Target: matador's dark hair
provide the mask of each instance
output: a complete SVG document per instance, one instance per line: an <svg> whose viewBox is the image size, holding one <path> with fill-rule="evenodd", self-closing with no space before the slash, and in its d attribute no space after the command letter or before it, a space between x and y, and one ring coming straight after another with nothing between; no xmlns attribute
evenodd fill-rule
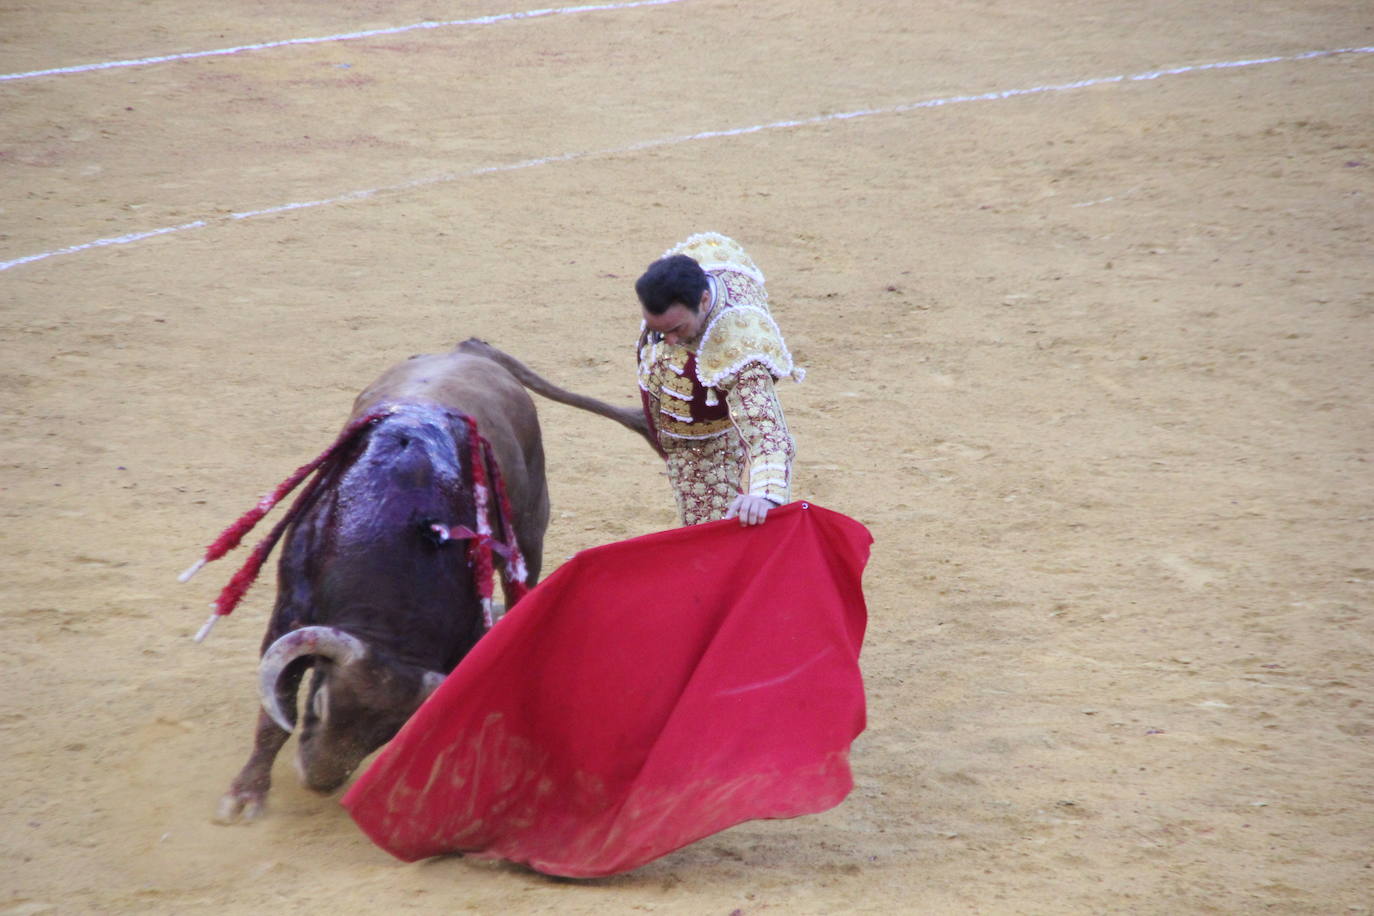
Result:
<svg viewBox="0 0 1374 916"><path fill-rule="evenodd" d="M698 311L701 298L708 286L706 274L697 261L687 255L677 254L654 261L636 282L635 289L643 308L652 315L662 315L674 304L681 304L694 312Z"/></svg>

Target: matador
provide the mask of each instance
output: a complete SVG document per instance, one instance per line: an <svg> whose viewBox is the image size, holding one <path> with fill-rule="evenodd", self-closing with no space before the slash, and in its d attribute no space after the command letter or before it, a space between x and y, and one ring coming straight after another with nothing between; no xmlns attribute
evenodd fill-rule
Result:
<svg viewBox="0 0 1374 916"><path fill-rule="evenodd" d="M789 501L794 446L773 383L785 377L802 378L769 311L763 274L739 244L721 234L710 232L691 236L654 261L636 283L644 320L638 346L638 378L646 417L664 459L684 526L737 516L744 525L762 523L769 508Z"/></svg>

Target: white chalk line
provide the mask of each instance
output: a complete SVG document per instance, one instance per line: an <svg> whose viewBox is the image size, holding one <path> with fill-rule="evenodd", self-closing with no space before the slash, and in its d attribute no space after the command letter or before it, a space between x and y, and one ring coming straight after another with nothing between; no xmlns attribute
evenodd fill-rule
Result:
<svg viewBox="0 0 1374 916"><path fill-rule="evenodd" d="M1071 205L1074 208L1084 208L1098 205L1114 201L1129 196L1139 189L1142 185L1136 185L1121 193L1092 201L1076 203Z"/></svg>
<svg viewBox="0 0 1374 916"><path fill-rule="evenodd" d="M89 242L0 262L0 272L45 259L109 246L135 243L149 238L224 223L361 200L381 194L400 192L477 176L514 171L563 162L625 154L697 141L747 135L765 131L808 126L879 115L897 114L970 102L993 101L1125 82L1154 80L1166 76L1283 62L1292 62L1339 55L1374 53L1374 46L1304 52L1300 54L1184 66L1135 74L1094 78L1065 83L938 98L884 108L874 108L649 140L622 147L592 151L567 153L416 179L398 184L354 191L334 197L311 201L294 202L268 208L236 212L224 216Z"/></svg>
<svg viewBox="0 0 1374 916"><path fill-rule="evenodd" d="M295 38L216 49L46 69L0 75L0 82L141 66L266 50L283 47L345 41L402 34L413 31L480 25L561 15L620 10L678 3L684 0L630 0L626 2L539 9L448 21L427 21L405 25L324 36Z"/></svg>

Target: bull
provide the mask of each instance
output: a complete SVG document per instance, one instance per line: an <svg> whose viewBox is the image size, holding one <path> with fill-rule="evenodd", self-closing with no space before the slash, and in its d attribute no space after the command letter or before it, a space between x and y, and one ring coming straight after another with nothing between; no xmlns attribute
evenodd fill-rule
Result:
<svg viewBox="0 0 1374 916"><path fill-rule="evenodd" d="M341 786L367 755L389 741L490 626L470 548L472 539L486 537L501 548L506 606L518 599L517 578L533 586L539 577L549 506L541 433L534 405L522 385L553 400L606 416L653 441L642 410L614 406L555 387L506 354L474 338L444 354L417 356L388 370L358 396L336 448L299 472L291 487L310 469L316 476L216 604L219 615L230 611L279 537L281 541L276 602L261 645L259 688L262 702L250 756L219 802L215 819L222 823L256 819L264 810L273 763L292 733L298 731L297 773L305 787L326 794ZM490 479L504 481L506 500L489 485L482 494L478 435L489 444ZM182 575L183 579L239 542L240 532ZM483 498L496 511L495 531L484 532ZM299 686L310 673L303 715L297 712ZM247 527L271 507L265 501Z"/></svg>
<svg viewBox="0 0 1374 916"><path fill-rule="evenodd" d="M481 495L474 483L484 472L505 483L508 513L492 512L490 543L512 547L495 561L505 567L506 605L514 602L512 564L522 558L527 583L538 581L549 508L541 434L533 402L510 372L476 348L461 344L450 353L415 357L388 370L357 397L346 430L361 427L319 470L282 525L276 602L262 643L259 684L262 699L252 751L220 802L215 819L226 823L260 816L270 787L272 763L292 732L299 730L296 768L304 785L323 794L339 788L367 755L388 741L485 632L487 626L469 546L484 525L478 504L483 495L496 508L503 501L493 487ZM493 468L477 469L482 453L472 438L478 434L488 442ZM306 672L312 674L298 730L297 695Z"/></svg>

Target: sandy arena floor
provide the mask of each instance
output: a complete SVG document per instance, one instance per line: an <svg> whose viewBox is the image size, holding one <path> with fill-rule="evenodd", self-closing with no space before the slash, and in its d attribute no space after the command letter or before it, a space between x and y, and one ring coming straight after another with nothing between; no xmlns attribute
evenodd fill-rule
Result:
<svg viewBox="0 0 1374 916"><path fill-rule="evenodd" d="M1374 349L1374 14L1364 2L1249 0L804 3L799 0L677 0L0 81L0 513L0 633L9 654L0 691L0 913L388 912L757 914L1368 913L1374 906L1374 558L1371 554ZM332 438L355 393L392 362L479 334L576 390L632 404L633 277L674 240L707 228L739 238L767 273L775 312L809 378L781 392L799 448L796 495L860 518L877 538L867 577L870 728L854 746L855 793L824 816L741 825L620 878L576 883L456 857L403 866L369 844L335 802L300 789L283 755L268 817L249 828L212 825L214 804L247 753L255 709L255 653L273 593L269 576L203 646L189 640L234 564L221 562L184 587L174 578L221 528ZM102 4L0 0L0 71L9 74L520 11L514 0L227 0ZM543 403L554 510L547 567L585 547L673 525L672 497L649 450L609 422Z"/></svg>

